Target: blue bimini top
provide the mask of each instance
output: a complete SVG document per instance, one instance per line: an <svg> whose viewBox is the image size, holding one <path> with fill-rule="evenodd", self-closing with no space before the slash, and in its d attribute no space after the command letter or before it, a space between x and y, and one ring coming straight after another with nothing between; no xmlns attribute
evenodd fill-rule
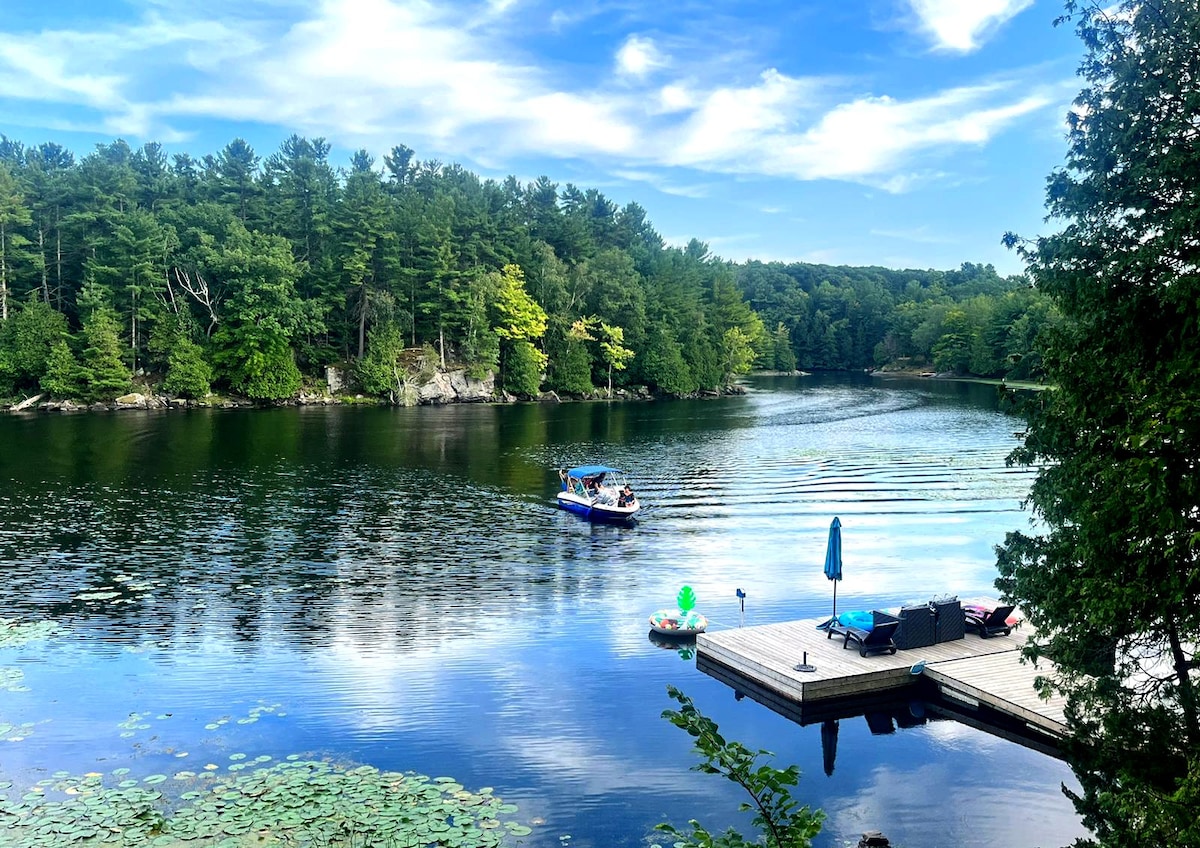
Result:
<svg viewBox="0 0 1200 848"><path fill-rule="evenodd" d="M586 465L570 469L567 472L569 476L579 478L597 476L608 473L622 473L617 469L601 465Z"/></svg>

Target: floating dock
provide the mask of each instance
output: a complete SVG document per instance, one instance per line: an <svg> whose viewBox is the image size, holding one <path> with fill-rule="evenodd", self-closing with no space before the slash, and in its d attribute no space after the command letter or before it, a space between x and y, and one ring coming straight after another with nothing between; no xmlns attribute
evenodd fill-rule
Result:
<svg viewBox="0 0 1200 848"><path fill-rule="evenodd" d="M837 711L838 702L903 696L907 690L934 691L948 703L984 708L1053 740L1065 735L1064 698L1041 699L1034 688L1035 677L1050 674L1053 665L1044 659L1036 666L1020 660L1020 649L1027 638L1028 628L1016 627L1009 636L995 636L985 639L969 632L964 638L920 648L861 657L855 645L843 649L843 639L816 628L824 618L707 632L697 636L697 662L700 669L736 688L739 680L753 684L755 699L802 723ZM802 663L814 667L810 672L796 669Z"/></svg>

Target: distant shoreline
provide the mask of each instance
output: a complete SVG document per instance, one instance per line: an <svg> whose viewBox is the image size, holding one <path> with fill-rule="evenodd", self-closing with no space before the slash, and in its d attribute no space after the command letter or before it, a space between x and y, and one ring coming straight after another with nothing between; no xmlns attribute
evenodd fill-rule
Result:
<svg viewBox="0 0 1200 848"><path fill-rule="evenodd" d="M872 377L895 377L939 380L1001 386L1014 389L1031 390L1045 390L1053 387L1047 384L1030 381L1010 380L1002 378L991 378L975 376L959 376L944 372L939 373L926 370L913 370L876 370L869 372Z"/></svg>

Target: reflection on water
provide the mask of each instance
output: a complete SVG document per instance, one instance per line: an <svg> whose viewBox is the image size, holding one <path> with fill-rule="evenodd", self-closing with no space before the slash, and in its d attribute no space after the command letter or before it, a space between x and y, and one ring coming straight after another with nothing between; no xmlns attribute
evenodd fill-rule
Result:
<svg viewBox="0 0 1200 848"><path fill-rule="evenodd" d="M955 722L929 722L882 737L845 722L838 733L837 769L825 776L819 726L800 727L697 671L685 645L660 646L647 638L646 616L691 584L712 629L827 614L832 590L821 571L829 520L842 517L845 568L838 609L894 605L940 593L991 594L995 544L1028 520L1018 507L1031 478L1003 463L1018 424L993 410L993 389L960 385L783 378L757 381L746 398L672 403L467 406L395 410L326 408L67 417L15 416L0 420L0 553L8 565L0 618L59 621L69 634L0 652L0 668L18 668L25 691L0 692L0 728L33 723L20 742L0 741L0 778L30 780L45 771L158 770L226 763L228 756L314 752L393 769L452 775L470 787L488 786L522 806L518 819L543 819L528 844L639 846L655 822L700 816L709 828L742 825L735 788L690 771L690 739L661 719L667 683L681 687L730 736L802 767L801 797L831 813L819 845L834 846L876 827L902 845L957 845L979 837L1016 846L1067 843L1080 828L1058 785L1072 779L1062 763ZM552 507L558 468L594 460L627 470L645 506L635 527L593 525Z"/></svg>

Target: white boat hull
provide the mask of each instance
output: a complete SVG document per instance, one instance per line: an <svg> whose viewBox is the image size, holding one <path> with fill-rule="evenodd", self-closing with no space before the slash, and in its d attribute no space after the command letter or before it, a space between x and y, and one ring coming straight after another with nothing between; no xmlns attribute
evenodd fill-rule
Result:
<svg viewBox="0 0 1200 848"><path fill-rule="evenodd" d="M621 522L627 522L633 520L640 507L636 502L628 506L620 506L615 503L605 503L597 497L582 496L570 491L558 492L557 502L560 507L593 520L601 520Z"/></svg>

